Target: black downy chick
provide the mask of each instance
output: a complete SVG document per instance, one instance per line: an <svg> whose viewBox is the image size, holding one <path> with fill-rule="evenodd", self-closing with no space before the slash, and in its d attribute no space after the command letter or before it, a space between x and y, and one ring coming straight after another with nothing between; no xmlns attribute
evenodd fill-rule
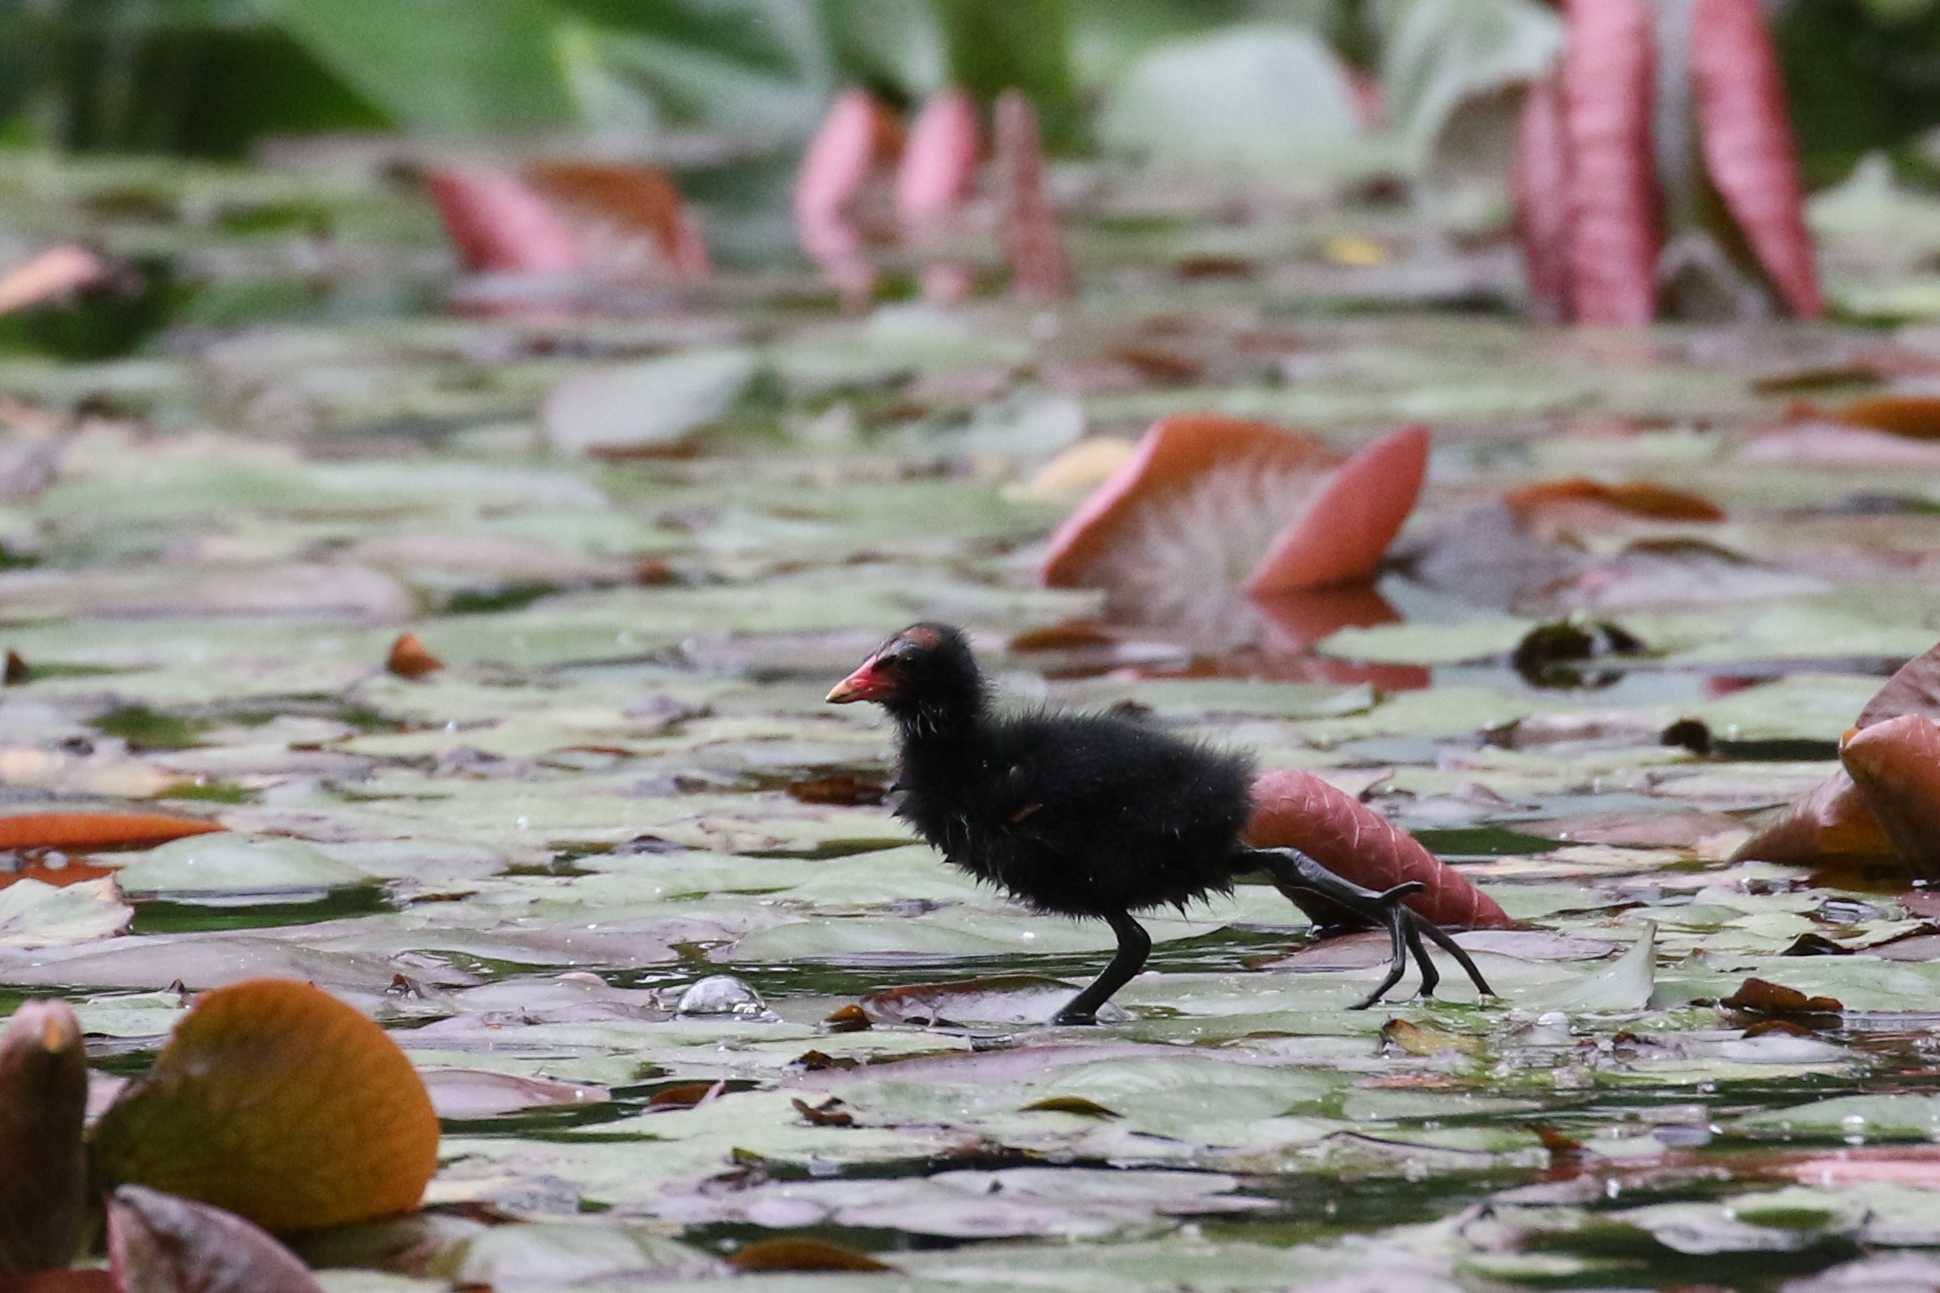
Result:
<svg viewBox="0 0 1940 1293"><path fill-rule="evenodd" d="M1493 994L1468 956L1440 928L1409 911L1402 899L1423 887L1415 881L1379 893L1343 880L1297 849L1249 849L1240 839L1252 811L1252 764L1244 756L1193 743L1133 722L1103 715L1036 713L1007 716L994 713L985 681L962 633L951 626L922 622L899 632L828 693L828 703L880 703L899 726L901 803L896 811L951 863L1044 913L1106 920L1118 938L1118 952L1104 973L1058 1013L1057 1024L1092 1023L1097 1010L1144 966L1151 939L1131 914L1231 892L1236 874L1264 869L1283 892L1317 896L1390 932L1394 944L1387 977L1356 1009L1372 1005L1399 981L1411 950L1422 973L1421 995L1429 996L1440 979L1420 940L1425 935L1456 957L1481 992Z"/></svg>

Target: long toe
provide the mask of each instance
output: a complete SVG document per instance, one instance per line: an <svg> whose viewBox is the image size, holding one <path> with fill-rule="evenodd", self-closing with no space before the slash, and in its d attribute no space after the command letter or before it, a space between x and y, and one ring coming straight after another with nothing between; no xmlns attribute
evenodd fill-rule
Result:
<svg viewBox="0 0 1940 1293"><path fill-rule="evenodd" d="M1074 1013L1066 1011L1062 1011L1050 1021L1057 1026L1091 1026L1097 1023L1096 1015L1089 1013Z"/></svg>

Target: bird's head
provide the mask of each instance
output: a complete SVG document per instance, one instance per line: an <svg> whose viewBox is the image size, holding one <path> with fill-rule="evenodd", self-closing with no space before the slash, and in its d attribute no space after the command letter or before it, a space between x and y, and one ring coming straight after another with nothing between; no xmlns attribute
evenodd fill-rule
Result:
<svg viewBox="0 0 1940 1293"><path fill-rule="evenodd" d="M927 713L937 716L971 716L982 708L983 680L962 631L949 625L920 622L895 634L827 694L828 704L874 701L901 718Z"/></svg>

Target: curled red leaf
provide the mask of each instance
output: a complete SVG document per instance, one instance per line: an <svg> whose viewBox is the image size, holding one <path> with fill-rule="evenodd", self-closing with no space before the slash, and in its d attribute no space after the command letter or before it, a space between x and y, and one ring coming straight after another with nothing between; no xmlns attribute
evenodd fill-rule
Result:
<svg viewBox="0 0 1940 1293"><path fill-rule="evenodd" d="M1654 97L1654 19L1647 0L1566 0L1566 41L1561 73L1563 131L1568 145L1570 315L1580 323L1641 327L1653 319L1656 303L1656 267L1662 242L1652 140Z"/></svg>
<svg viewBox="0 0 1940 1293"><path fill-rule="evenodd" d="M1247 581L1247 591L1256 595L1296 592L1368 580L1416 503L1426 473L1429 439L1426 426L1405 427L1368 445L1329 475L1295 520L1278 536Z"/></svg>
<svg viewBox="0 0 1940 1293"><path fill-rule="evenodd" d="M1924 877L1940 876L1940 725L1921 714L1907 714L1877 722L1848 735L1841 745L1841 761L1881 825L1900 860Z"/></svg>
<svg viewBox="0 0 1940 1293"><path fill-rule="evenodd" d="M1406 901L1419 916L1445 926L1473 928L1510 928L1514 923L1500 907L1458 871L1440 861L1418 841L1352 797L1309 772L1277 768L1260 774L1254 785L1255 811L1244 838L1254 847L1292 847L1301 850L1338 875L1364 887L1379 890L1414 880L1426 887Z"/></svg>
<svg viewBox="0 0 1940 1293"><path fill-rule="evenodd" d="M477 272L564 273L580 269L583 260L571 229L544 198L515 173L480 167L441 167L427 172L426 181L459 259L466 269Z"/></svg>
<svg viewBox="0 0 1940 1293"><path fill-rule="evenodd" d="M1775 51L1758 0L1697 0L1690 21L1690 67L1697 113L1699 141L1711 181L1788 310L1800 318L1818 318L1823 308L1810 235L1806 227L1796 145L1788 117L1786 96Z"/></svg>

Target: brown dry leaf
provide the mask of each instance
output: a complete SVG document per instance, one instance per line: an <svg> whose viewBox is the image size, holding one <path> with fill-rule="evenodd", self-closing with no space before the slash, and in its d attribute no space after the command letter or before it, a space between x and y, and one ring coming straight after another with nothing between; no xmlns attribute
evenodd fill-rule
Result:
<svg viewBox="0 0 1940 1293"><path fill-rule="evenodd" d="M1893 845L1864 795L1844 768L1836 771L1810 793L1762 827L1731 854L1730 862L1751 860L1795 864L1859 864L1890 860L1895 856Z"/></svg>
<svg viewBox="0 0 1940 1293"><path fill-rule="evenodd" d="M1833 412L1832 418L1841 424L1877 430L1908 439L1925 440L1940 440L1940 395L1915 393L1884 393L1851 401Z"/></svg>
<svg viewBox="0 0 1940 1293"><path fill-rule="evenodd" d="M729 1264L744 1272L891 1272L896 1269L864 1253L826 1241L803 1237L779 1237L755 1241L744 1246L729 1257Z"/></svg>
<svg viewBox="0 0 1940 1293"><path fill-rule="evenodd" d="M844 806L863 806L881 804L887 795L887 786L879 779L847 773L836 773L828 776L792 782L786 788L786 793L797 801L810 804Z"/></svg>
<svg viewBox="0 0 1940 1293"><path fill-rule="evenodd" d="M722 1082L697 1081L671 1085L655 1091L647 1102L648 1109L685 1109L697 1107L719 1097L725 1088Z"/></svg>
<svg viewBox="0 0 1940 1293"><path fill-rule="evenodd" d="M850 1127L854 1125L854 1116L847 1112L841 1100L833 1096L818 1106L812 1106L800 1098L791 1098L792 1105L807 1122L817 1126Z"/></svg>
<svg viewBox="0 0 1940 1293"><path fill-rule="evenodd" d="M407 679L416 680L445 667L444 663L430 652L414 634L404 633L394 641L387 657L386 668L390 673Z"/></svg>
<svg viewBox="0 0 1940 1293"><path fill-rule="evenodd" d="M10 649L5 654L4 667L0 669L0 685L21 685L28 681L30 674L29 667L21 656L15 651Z"/></svg>
<svg viewBox="0 0 1940 1293"><path fill-rule="evenodd" d="M868 1030L873 1026L861 1006L853 1002L830 1013L823 1021L825 1028L832 1033L842 1033Z"/></svg>
<svg viewBox="0 0 1940 1293"><path fill-rule="evenodd" d="M1834 998L1808 995L1796 989L1757 977L1748 977L1733 994L1723 999L1721 1004L1734 1009L1777 1015L1844 1013L1844 1005Z"/></svg>
<svg viewBox="0 0 1940 1293"><path fill-rule="evenodd" d="M42 848L66 850L153 846L186 836L226 830L222 825L204 820L157 813L54 812L0 816L0 852Z"/></svg>
<svg viewBox="0 0 1940 1293"><path fill-rule="evenodd" d="M591 162L552 162L529 165L522 172L524 178L563 211L586 261L594 265L632 259L619 253L617 244L644 234L651 246L653 267L681 281L704 280L710 271L706 248L678 189L662 171L647 165Z"/></svg>
<svg viewBox="0 0 1940 1293"><path fill-rule="evenodd" d="M1724 509L1702 496L1650 482L1638 482L1610 485L1584 477L1569 477L1523 486L1505 493L1504 502L1521 520L1555 503L1586 502L1653 519L1709 522L1726 519Z"/></svg>
<svg viewBox="0 0 1940 1293"><path fill-rule="evenodd" d="M1915 713L1940 722L1940 644L1923 654L1910 660L1892 675L1862 709L1854 724L1855 728L1864 729L1887 719Z"/></svg>
<svg viewBox="0 0 1940 1293"><path fill-rule="evenodd" d="M313 986L292 980L256 979L205 992L178 1026L148 1075L130 1087L93 1130L96 1172L107 1184L138 1183L230 1210L269 1230L283 1232L346 1224L414 1209L436 1165L439 1127L429 1096L410 1061L383 1030L360 1012Z"/></svg>
<svg viewBox="0 0 1940 1293"><path fill-rule="evenodd" d="M234 1213L132 1184L118 1188L108 1201L108 1249L116 1284L122 1293L321 1293L321 1287L304 1263L265 1232Z"/></svg>
<svg viewBox="0 0 1940 1293"><path fill-rule="evenodd" d="M28 1001L16 1010L0 1036L0 1165L0 1277L64 1265L75 1255L85 1205L87 1169L82 1131L88 1084L80 1024L71 1007L57 1001Z"/></svg>

